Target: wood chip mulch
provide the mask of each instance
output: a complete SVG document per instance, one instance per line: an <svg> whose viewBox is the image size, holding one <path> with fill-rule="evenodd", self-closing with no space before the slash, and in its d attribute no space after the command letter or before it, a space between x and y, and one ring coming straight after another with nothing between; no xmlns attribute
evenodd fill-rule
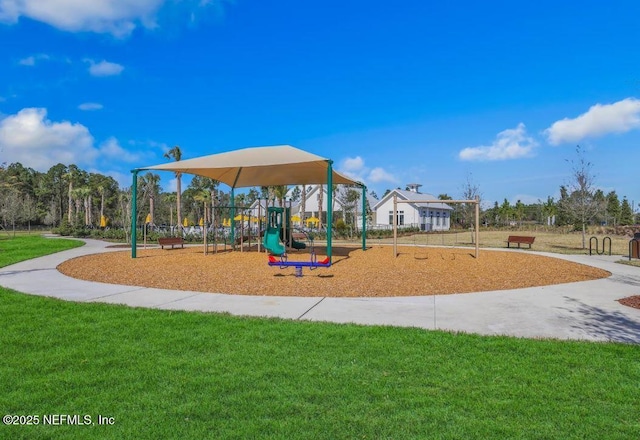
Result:
<svg viewBox="0 0 640 440"><path fill-rule="evenodd" d="M378 297L434 295L520 288L599 279L610 276L609 272L588 266L525 252L505 252L481 250L479 259L473 258L473 249L399 247L399 257L394 259L392 248L387 246L374 246L365 251L357 248L333 247L333 267L312 269L304 268L302 277L296 277L294 268L281 269L267 266L267 255L256 251L204 253L202 246L179 249L138 249L136 259L131 258L130 251L102 253L69 260L58 266L59 271L69 276L91 281L168 289L247 295L342 297ZM308 251L290 253L289 260L310 261ZM325 250L316 248L319 261L325 257Z"/></svg>
<svg viewBox="0 0 640 440"><path fill-rule="evenodd" d="M619 303L626 306L638 309L640 309L640 295L636 296L633 296L625 298L618 300Z"/></svg>

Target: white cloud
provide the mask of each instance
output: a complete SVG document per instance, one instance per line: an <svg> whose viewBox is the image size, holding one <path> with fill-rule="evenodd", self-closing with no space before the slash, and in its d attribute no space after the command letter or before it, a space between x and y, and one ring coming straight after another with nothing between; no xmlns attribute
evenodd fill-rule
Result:
<svg viewBox="0 0 640 440"><path fill-rule="evenodd" d="M341 169L345 171L354 172L361 171L364 167L364 160L359 156L352 158L346 158L342 161L341 165Z"/></svg>
<svg viewBox="0 0 640 440"><path fill-rule="evenodd" d="M375 183L388 182L393 183L397 183L399 180L379 166L371 170L368 176L368 181Z"/></svg>
<svg viewBox="0 0 640 440"><path fill-rule="evenodd" d="M611 104L597 104L593 106L586 112L573 119L566 118L555 122L544 132L550 144L555 145L570 142L576 142L589 137L596 137L611 133L623 133L640 127L640 100L633 98L628 98Z"/></svg>
<svg viewBox="0 0 640 440"><path fill-rule="evenodd" d="M194 21L196 14L206 8L221 12L223 0L183 0L177 1L159 0L8 0L0 0L0 22L12 24L17 23L20 17L27 17L34 20L46 23L60 30L74 32L90 32L113 35L120 38L129 36L135 29L141 26L148 29L158 28L158 13L163 7L172 8L165 14L172 17L177 16L188 21Z"/></svg>
<svg viewBox="0 0 640 440"><path fill-rule="evenodd" d="M521 123L516 128L505 130L499 133L493 143L489 146L469 147L464 149L459 152L459 157L461 160L474 161L488 161L516 159L526 157L532 157L534 149L538 146L537 142L526 134L525 124Z"/></svg>
<svg viewBox="0 0 640 440"><path fill-rule="evenodd" d="M19 60L18 64L24 66L35 66L36 62L42 60L49 60L52 58L48 55L44 54L40 54L36 55L33 55ZM2 0L0 0L1 3Z"/></svg>
<svg viewBox="0 0 640 440"><path fill-rule="evenodd" d="M78 109L85 111L88 111L99 110L103 108L103 105L98 103L86 102L88 103L83 103L78 106Z"/></svg>
<svg viewBox="0 0 640 440"><path fill-rule="evenodd" d="M43 171L58 163L69 164L73 163L84 164L93 162L98 155L98 151L93 147L94 140L88 129L81 124L66 121L58 122L52 122L46 118L47 112L45 108L24 108L16 114L5 117L0 122L0 149L2 153L3 160L9 163L18 162L38 170Z"/></svg>
<svg viewBox="0 0 640 440"><path fill-rule="evenodd" d="M141 156L137 154L132 153L122 148L119 143L114 137L111 137L108 139L99 146L99 151L102 156L108 159L117 159L118 161L130 163L134 162L139 161Z"/></svg>
<svg viewBox="0 0 640 440"><path fill-rule="evenodd" d="M353 180L365 183L373 183L390 182L395 183L399 181L391 174L386 171L381 167L376 167L372 169L368 168L365 164L365 161L359 156L352 158L346 158L342 160L339 169L340 172Z"/></svg>
<svg viewBox="0 0 640 440"><path fill-rule="evenodd" d="M35 58L34 56L30 56L25 58L24 58L19 61L19 64L25 66L34 66L35 64Z"/></svg>
<svg viewBox="0 0 640 440"><path fill-rule="evenodd" d="M111 76L119 75L124 70L124 66L116 63L109 62L104 60L97 63L89 58L84 60L90 64L89 71L92 76L100 77Z"/></svg>
<svg viewBox="0 0 640 440"><path fill-rule="evenodd" d="M150 28L155 26L155 14L165 0L90 0L0 0L0 21L11 23L16 23L21 16L46 23L61 30L76 32L81 31L89 31L99 33L109 33L119 37L127 36L137 27L138 23Z"/></svg>

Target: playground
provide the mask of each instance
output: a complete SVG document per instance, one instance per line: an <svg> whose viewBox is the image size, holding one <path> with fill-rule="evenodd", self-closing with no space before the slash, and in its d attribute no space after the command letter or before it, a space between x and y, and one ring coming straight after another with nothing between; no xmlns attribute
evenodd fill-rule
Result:
<svg viewBox="0 0 640 440"><path fill-rule="evenodd" d="M474 258L472 249L398 246L398 257L394 259L392 246L372 245L365 251L357 247L333 246L333 263L331 267L303 268L303 277L295 277L295 267L280 268L268 266L268 255L255 249L203 255L202 245L164 251L158 248L139 249L137 258L132 259L125 250L79 257L62 263L58 268L63 274L84 280L177 290L245 295L326 297L379 297L440 295L523 288L606 278L611 274L604 270L555 258L522 252L510 252L495 250L482 250L481 258ZM288 260L305 262L310 260L309 248L291 252ZM325 254L325 248L316 246L315 251L321 259Z"/></svg>
<svg viewBox="0 0 640 440"><path fill-rule="evenodd" d="M449 200L448 203L464 203L475 207L474 248L399 246L397 240L397 204L406 202L394 199L393 215L394 237L393 246L367 245L363 228L361 247L337 246L332 243L332 191L327 192L327 221L326 240L320 247L307 236L308 245L294 240L287 207L272 207L256 213L237 212L234 203L234 189L250 186L305 184L347 184L362 187L362 224L366 225L364 203L367 187L333 170L332 161L283 144L283 146L255 147L186 160L133 169L132 243L136 243L137 225L136 207L137 175L142 170L185 172L211 178L231 187L231 204L229 212L229 241L236 250L227 250L226 241L221 252L214 237L214 252L210 254L205 233L203 246L189 246L172 250L131 246L131 253L117 252L85 256L64 262L57 268L64 274L84 280L176 290L244 295L319 297L382 297L439 295L515 289L608 278L610 273L604 270L547 256L490 250L479 251L479 200ZM266 214L266 225L258 224L253 242L244 243L244 214L249 216L248 231L252 229L251 216L261 219ZM240 231L236 226L236 219L240 222Z"/></svg>

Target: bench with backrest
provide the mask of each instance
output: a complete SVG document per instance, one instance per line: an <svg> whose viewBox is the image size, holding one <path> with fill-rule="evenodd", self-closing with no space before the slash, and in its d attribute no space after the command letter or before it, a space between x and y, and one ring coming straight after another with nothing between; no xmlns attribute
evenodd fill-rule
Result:
<svg viewBox="0 0 640 440"><path fill-rule="evenodd" d="M169 246L169 244L173 250L174 246L179 245L183 248L184 246L184 239L180 237L161 237L163 238L158 238L158 242L162 249L164 249L164 246Z"/></svg>
<svg viewBox="0 0 640 440"><path fill-rule="evenodd" d="M533 242L534 244L535 237L525 236L509 236L507 242L508 247L509 249L511 243L516 243L518 244L518 248L520 248L520 244L528 244L530 249Z"/></svg>

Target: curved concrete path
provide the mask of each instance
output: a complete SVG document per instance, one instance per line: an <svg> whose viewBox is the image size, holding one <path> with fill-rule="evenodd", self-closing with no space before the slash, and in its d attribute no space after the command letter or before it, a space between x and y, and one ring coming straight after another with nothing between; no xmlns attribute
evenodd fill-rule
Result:
<svg viewBox="0 0 640 440"><path fill-rule="evenodd" d="M522 289L436 296L373 298L357 298L245 296L169 290L83 281L65 276L55 269L62 262L78 256L123 249L106 248L108 242L86 239L86 246L0 268L0 285L25 293L81 302L99 302L162 309L213 312L227 312L232 314L347 323L403 326L466 332L487 335L504 335L533 338L547 338L640 343L640 310L621 305L616 300L627 296L640 295L640 268L614 263L622 257L541 254L601 268L613 273L608 279Z"/></svg>

